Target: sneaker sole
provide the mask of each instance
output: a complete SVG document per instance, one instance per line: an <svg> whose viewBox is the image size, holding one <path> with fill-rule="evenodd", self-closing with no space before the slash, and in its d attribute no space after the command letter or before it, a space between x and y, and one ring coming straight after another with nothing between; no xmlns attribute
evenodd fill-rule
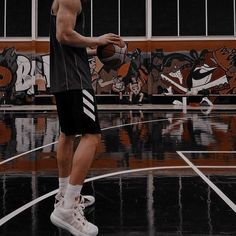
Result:
<svg viewBox="0 0 236 236"><path fill-rule="evenodd" d="M56 226L60 228L62 228L68 231L75 236L96 236L97 234L98 233L94 234L87 234L80 232L73 228L72 228L70 224L66 223L59 218L57 217L52 213L50 217L51 222Z"/></svg>

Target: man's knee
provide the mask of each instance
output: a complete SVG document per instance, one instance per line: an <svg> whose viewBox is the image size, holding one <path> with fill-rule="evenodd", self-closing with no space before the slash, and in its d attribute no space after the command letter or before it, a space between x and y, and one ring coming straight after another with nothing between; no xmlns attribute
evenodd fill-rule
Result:
<svg viewBox="0 0 236 236"><path fill-rule="evenodd" d="M97 145L98 147L101 141L101 134L86 134L81 137L83 137L87 139L88 141L89 139L89 142L93 145L97 147Z"/></svg>

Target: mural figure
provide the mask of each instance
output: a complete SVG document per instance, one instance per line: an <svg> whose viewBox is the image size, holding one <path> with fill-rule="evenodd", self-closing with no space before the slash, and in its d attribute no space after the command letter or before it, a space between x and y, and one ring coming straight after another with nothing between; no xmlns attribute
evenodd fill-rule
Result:
<svg viewBox="0 0 236 236"><path fill-rule="evenodd" d="M141 91L141 88L142 84L139 78L137 78L134 74L131 78L131 80L129 84L129 90L130 88L129 97L129 101L131 104L137 100L138 100L138 105L142 106L142 102L144 95Z"/></svg>
<svg viewBox="0 0 236 236"><path fill-rule="evenodd" d="M124 92L125 94L125 84L122 77L120 76L118 76L114 78L113 81L112 90L113 92L118 94L119 96L119 102L122 103L123 97Z"/></svg>
<svg viewBox="0 0 236 236"><path fill-rule="evenodd" d="M234 93L235 85L236 68L235 65L235 50L226 48L222 48L214 51L203 50L199 54L194 50L190 50L189 54L179 53L173 53L166 55L160 52L154 54L152 58L151 70L150 74L154 82L159 81L153 89L153 93L163 93L167 95L178 94L187 94L191 95L202 94L215 94Z"/></svg>
<svg viewBox="0 0 236 236"><path fill-rule="evenodd" d="M126 85L129 85L132 81L132 77L139 78L140 85L141 87L141 91L144 93L148 93L147 88L148 74L148 70L145 64L146 64L143 57L141 50L138 48L137 48L128 55L130 59L129 65L127 73L124 77L125 82L126 80Z"/></svg>
<svg viewBox="0 0 236 236"><path fill-rule="evenodd" d="M14 48L7 48L3 50L3 51L0 55L0 100L0 104L3 104L10 103L11 97L13 90L13 88L17 79L17 75L16 72L18 68L17 62L16 61L17 55Z"/></svg>

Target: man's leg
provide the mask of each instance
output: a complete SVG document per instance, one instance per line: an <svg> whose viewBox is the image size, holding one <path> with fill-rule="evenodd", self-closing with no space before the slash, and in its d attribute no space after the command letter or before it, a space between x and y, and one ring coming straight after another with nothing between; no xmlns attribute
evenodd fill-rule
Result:
<svg viewBox="0 0 236 236"><path fill-rule="evenodd" d="M59 175L59 192L56 197L56 202L59 202L65 194L66 190L68 186L69 180L71 173L72 164L73 160L74 146L74 142L75 136L71 135L72 136L67 136L63 133L61 133L59 137L59 140L57 150L57 160ZM95 201L94 197L86 195L82 197L82 200L85 207L92 205ZM81 152L78 149L82 146L86 146L87 141L87 137L82 137L77 149L74 155L76 160L77 153ZM82 182L80 182L80 185L82 185ZM93 148L90 147L92 151ZM84 151L85 155L88 155L85 153ZM73 184L71 185L75 185L77 184ZM98 139L100 139L99 136ZM93 155L95 154L90 154Z"/></svg>
<svg viewBox="0 0 236 236"><path fill-rule="evenodd" d="M87 134L82 136L79 144L74 154L72 168L69 183L69 187L67 192L66 190L65 199L65 207L67 208L71 208L73 204L75 198L79 197L82 187L82 186L87 175L89 169L94 159L95 154L98 146L100 142L100 134Z"/></svg>
<svg viewBox="0 0 236 236"><path fill-rule="evenodd" d="M74 235L80 235L81 232L84 235L94 236L98 234L98 228L94 225L86 220L84 216L82 204L75 204L75 199L79 197L83 184L93 160L100 140L100 134L88 134L83 136L82 136L79 144L74 154L72 168L70 176L70 181L66 190L64 198L63 204L55 209L51 215L50 218L53 224L69 231ZM65 169L60 172L63 176L66 172L66 169L70 168L69 164ZM62 160L61 164L64 162ZM60 154L59 157L60 160Z"/></svg>
<svg viewBox="0 0 236 236"><path fill-rule="evenodd" d="M98 147L100 143L101 135L99 134L87 134L82 136L79 144L74 154L72 170L71 173L70 184L75 185L79 184L83 184L84 181L87 175L89 169L93 161Z"/></svg>
<svg viewBox="0 0 236 236"><path fill-rule="evenodd" d="M59 137L59 140L57 150L57 161L59 174L59 178L65 178L69 176L70 176L72 164L73 154L74 136L67 136L63 133L61 133Z"/></svg>
<svg viewBox="0 0 236 236"><path fill-rule="evenodd" d="M58 173L59 191L55 198L55 206L56 206L61 203L64 197L69 181L69 179L71 171L73 154L74 136L67 136L62 132L61 131L59 138L57 149L57 157Z"/></svg>

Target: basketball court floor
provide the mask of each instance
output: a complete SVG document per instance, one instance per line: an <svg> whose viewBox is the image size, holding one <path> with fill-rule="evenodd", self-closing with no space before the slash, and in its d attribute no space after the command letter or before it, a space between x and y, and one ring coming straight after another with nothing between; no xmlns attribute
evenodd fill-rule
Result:
<svg viewBox="0 0 236 236"><path fill-rule="evenodd" d="M95 195L96 201L95 205L85 210L86 218L98 226L100 236L171 236L236 235L236 112L234 108L225 110L205 108L200 109L152 109L144 106L140 109L127 107L123 109L112 110L100 109L99 114L102 131L102 142L98 153L84 185L83 194ZM0 115L0 236L70 236L68 232L57 228L51 224L49 217L53 209L54 197L57 190L57 180L56 149L59 131L59 126L56 111L45 107L40 110L29 107L25 109L21 108L1 108Z"/></svg>

